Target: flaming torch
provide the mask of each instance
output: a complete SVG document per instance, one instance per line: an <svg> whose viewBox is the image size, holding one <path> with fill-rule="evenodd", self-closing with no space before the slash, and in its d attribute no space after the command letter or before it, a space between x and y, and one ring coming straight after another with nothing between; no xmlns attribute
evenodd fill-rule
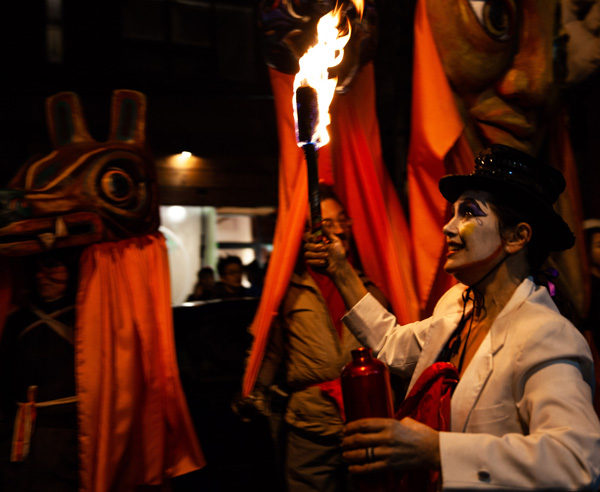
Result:
<svg viewBox="0 0 600 492"><path fill-rule="evenodd" d="M299 61L300 68L294 80L293 104L297 142L304 151L307 167L310 212L313 233L320 233L322 224L318 179L317 149L330 142L327 127L330 122L329 107L336 89L337 77L329 78L329 69L338 65L342 60L345 46L351 35L350 23L346 21L347 28L343 32L338 29L341 19L342 8L337 6L334 10L321 17L317 25L317 42L306 51ZM362 11L362 2L355 2L357 9Z"/></svg>

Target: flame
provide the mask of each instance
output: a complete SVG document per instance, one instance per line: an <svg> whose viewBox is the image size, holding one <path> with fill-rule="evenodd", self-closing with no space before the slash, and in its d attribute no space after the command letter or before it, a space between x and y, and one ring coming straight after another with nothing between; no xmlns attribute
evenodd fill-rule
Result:
<svg viewBox="0 0 600 492"><path fill-rule="evenodd" d="M356 10L359 17L360 18L362 19L362 17L364 9L364 4L363 0L353 0L352 2L354 5Z"/></svg>
<svg viewBox="0 0 600 492"><path fill-rule="evenodd" d="M351 32L350 23L347 21L347 33L345 34L338 29L341 17L341 7L336 7L334 10L322 16L317 25L317 43L309 48L299 61L300 68L294 80L293 93L293 108L297 131L298 117L296 103L296 91L299 87L308 86L312 87L317 92L318 110L319 117L311 141L318 148L326 145L329 141L329 135L326 129L330 122L329 107L333 97L337 83L337 78L329 78L328 69L337 66L342 60L345 46L350 38ZM307 142L298 142L299 147Z"/></svg>

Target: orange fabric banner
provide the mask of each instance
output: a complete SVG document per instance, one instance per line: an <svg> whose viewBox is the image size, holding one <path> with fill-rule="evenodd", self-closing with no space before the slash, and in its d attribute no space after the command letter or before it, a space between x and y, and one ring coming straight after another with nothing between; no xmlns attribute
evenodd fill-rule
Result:
<svg viewBox="0 0 600 492"><path fill-rule="evenodd" d="M79 421L80 491L133 490L135 485L145 484L156 485L164 482L165 478L187 473L202 467L205 463L188 410L179 378L173 333L168 262L165 241L161 234L92 245L83 252L80 265L80 279L77 297L76 338L76 374Z"/></svg>
<svg viewBox="0 0 600 492"><path fill-rule="evenodd" d="M410 218L416 273L416 285L422 310L426 312L430 298L434 297L434 284L444 274L440 264L444 246L444 238L440 230L446 219L447 203L440 193L438 187L439 179L448 173L446 158L461 136L463 129L463 123L455 105L454 98L439 57L431 31L424 0L419 0L415 13L415 27L411 135L408 159L408 183ZM452 281L446 277L435 291L443 291ZM461 154L464 150L464 146L459 144L458 149Z"/></svg>
<svg viewBox="0 0 600 492"><path fill-rule="evenodd" d="M446 174L473 172L474 156L463 132L463 124L441 62L430 27L425 0L419 0L415 11L415 25L411 135L408 162L408 180L410 221L414 253L416 274L415 279L423 316L429 315L438 299L455 281L443 271L444 237L440 232L447 218L448 205L439 192L438 180ZM553 122L549 140L550 164L563 171L567 184L567 190L560 197L557 208L577 237L581 237L581 203L577 173L564 116L559 113ZM581 240L573 249L552 256L560 273L559 282L580 314L585 312L584 287L587 281L583 263L585 253Z"/></svg>
<svg viewBox="0 0 600 492"><path fill-rule="evenodd" d="M254 340L247 364L242 386L242 394L246 397L252 390L262 362L271 324L275 316L292 274L306 220L308 207L308 192L306 170L303 153L296 143L294 118L293 117L291 76L269 68L271 84L274 96L277 122L279 145L279 206L273 242L273 249L265 277L264 286L259 305L250 329Z"/></svg>
<svg viewBox="0 0 600 492"><path fill-rule="evenodd" d="M376 111L374 75L372 64L366 64L354 79L351 90L334 98L331 109L331 147L334 187L353 220L353 233L365 273L385 294L396 316L402 324L417 320L419 316L419 307L417 295L414 289L412 261L412 246L404 212L396 191L384 165L381 150L379 128Z"/></svg>
<svg viewBox="0 0 600 492"><path fill-rule="evenodd" d="M372 64L367 64L357 75L349 92L335 96L331 109L331 143L319 150L319 178L333 185L354 221L353 232L366 274L378 285L390 301L393 309L401 322L414 321L418 316L418 303L412 280L411 247L407 226L401 205L382 161L378 125L375 110L375 96ZM279 161L279 207L273 247L260 304L250 329L255 338L249 357L242 387L242 394L247 395L252 391L263 357L271 324L287 288L299 250L308 210L308 193L305 162L302 150L297 146L292 104L293 76L270 69L271 83L274 95L280 148Z"/></svg>

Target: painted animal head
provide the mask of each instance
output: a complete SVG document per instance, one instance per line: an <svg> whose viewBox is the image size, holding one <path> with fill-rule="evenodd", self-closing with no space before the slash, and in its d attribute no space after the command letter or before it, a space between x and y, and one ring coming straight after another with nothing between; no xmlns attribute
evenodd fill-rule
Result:
<svg viewBox="0 0 600 492"><path fill-rule="evenodd" d="M56 249L113 240L150 233L156 230L159 223L157 189L154 163L145 146L146 100L142 93L126 90L113 91L111 106L110 133L107 141L99 142L92 138L87 129L78 96L71 92L57 93L46 100L47 123L54 150L44 157L21 167L6 189L0 190L0 255L15 256L29 255Z"/></svg>
<svg viewBox="0 0 600 492"><path fill-rule="evenodd" d="M343 60L338 66L329 70L330 75L338 78L336 91L342 93L348 90L356 74L362 66L374 58L377 44L377 14L374 0L363 1L364 11L361 17L352 0L260 0L259 5L259 22L262 32L263 53L268 65L283 73L296 74L299 69L299 59L316 40L316 27L320 18L338 6L342 8L342 17L350 22L352 34L348 43L345 47Z"/></svg>

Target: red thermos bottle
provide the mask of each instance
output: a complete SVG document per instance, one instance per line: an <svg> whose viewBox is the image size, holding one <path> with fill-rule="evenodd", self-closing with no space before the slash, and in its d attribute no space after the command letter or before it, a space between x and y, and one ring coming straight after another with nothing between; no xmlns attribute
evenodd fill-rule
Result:
<svg viewBox="0 0 600 492"><path fill-rule="evenodd" d="M353 359L343 369L341 375L341 381L344 405L347 422L363 418L380 417L393 417L393 406L388 369L386 365L372 356L371 348L361 347L351 352Z"/></svg>
<svg viewBox="0 0 600 492"><path fill-rule="evenodd" d="M351 352L353 359L343 369L341 375L341 384L346 418L346 422L364 418L393 418L393 403L388 369L386 365L372 356L371 348L361 347ZM352 478L357 490L361 492L381 492L393 490L393 474L391 472L382 474L357 475Z"/></svg>

